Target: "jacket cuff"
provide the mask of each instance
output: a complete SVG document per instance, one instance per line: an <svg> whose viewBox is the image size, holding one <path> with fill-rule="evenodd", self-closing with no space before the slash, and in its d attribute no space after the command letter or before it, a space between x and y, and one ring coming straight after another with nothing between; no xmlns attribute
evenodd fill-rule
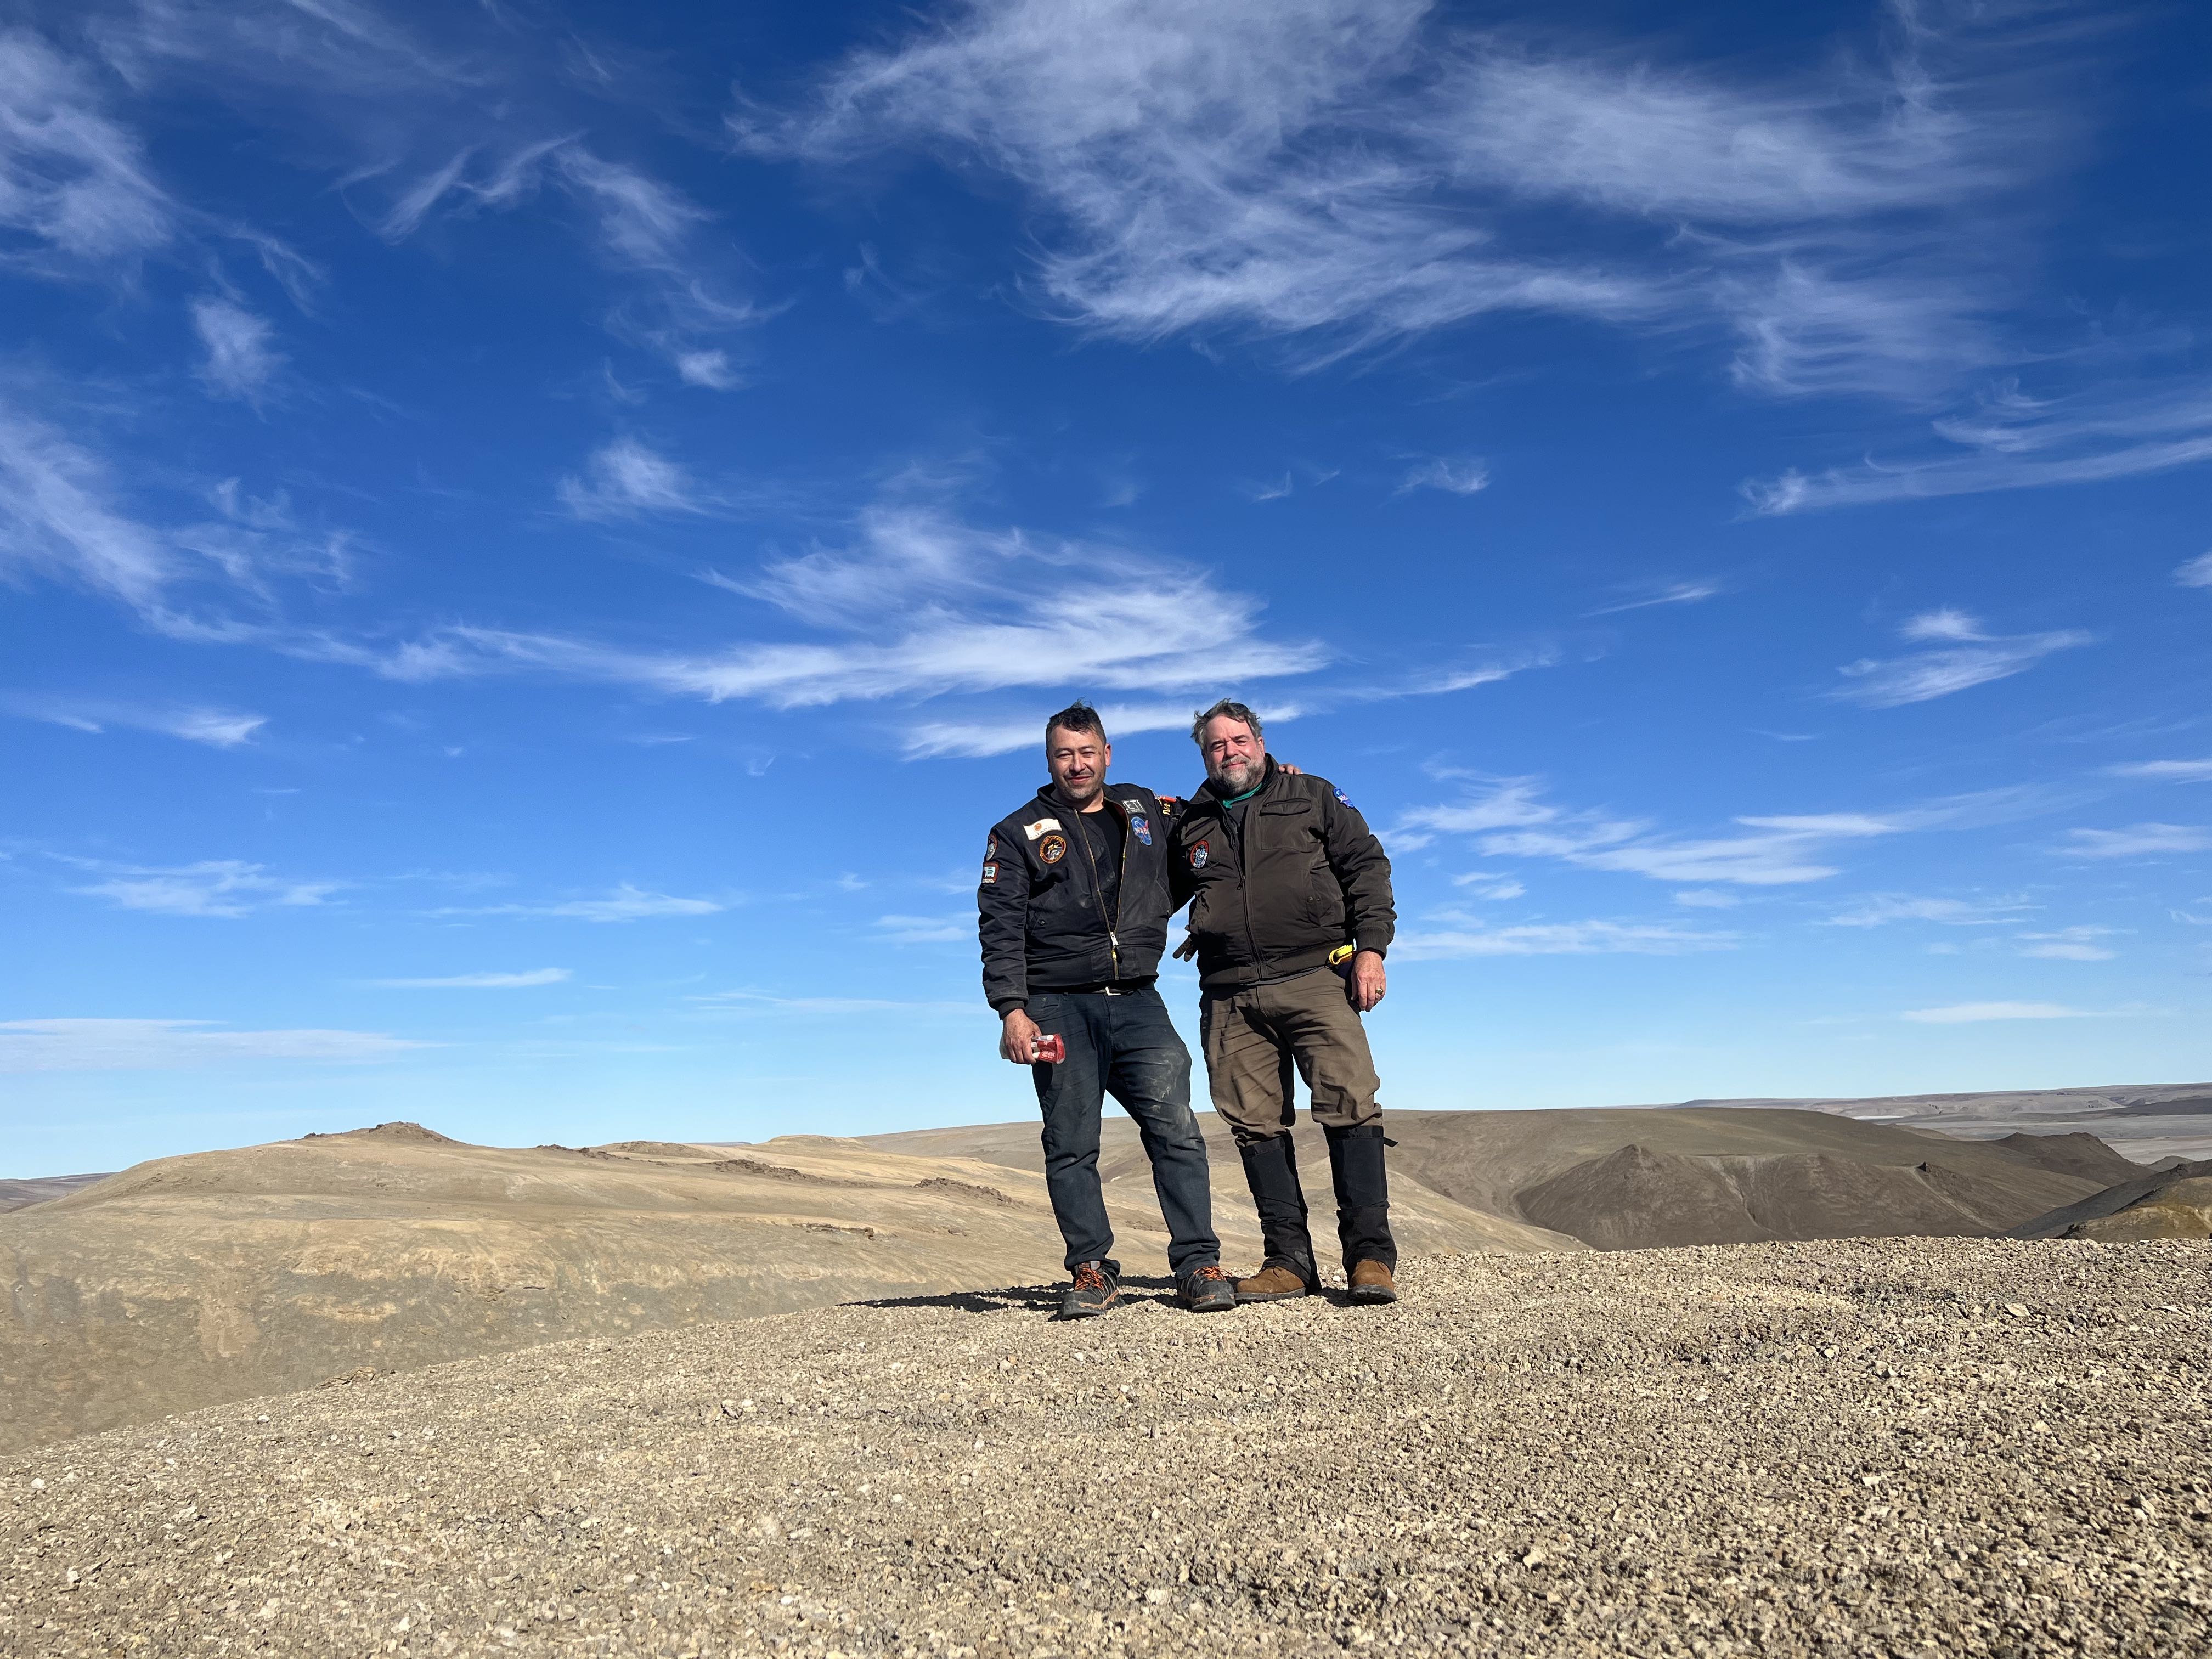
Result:
<svg viewBox="0 0 2212 1659"><path fill-rule="evenodd" d="M1002 1018L1010 1012L1026 1010L1026 998L1023 997L992 1000L991 1006Z"/></svg>
<svg viewBox="0 0 2212 1659"><path fill-rule="evenodd" d="M1371 951L1386 958L1389 942L1389 935L1379 940L1368 938L1357 938L1355 941L1355 951L1360 952Z"/></svg>

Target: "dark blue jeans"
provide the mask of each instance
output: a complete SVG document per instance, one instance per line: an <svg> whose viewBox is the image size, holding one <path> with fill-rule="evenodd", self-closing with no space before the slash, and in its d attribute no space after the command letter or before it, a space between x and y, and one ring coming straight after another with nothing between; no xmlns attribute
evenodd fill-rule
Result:
<svg viewBox="0 0 2212 1659"><path fill-rule="evenodd" d="M1212 1228L1210 1179L1205 1146L1190 1104L1191 1060L1156 988L1110 995L1102 992L1032 994L1026 1010L1042 1032L1063 1036L1067 1054L1062 1063L1032 1067L1042 1120L1042 1135L1048 1193L1066 1245L1066 1266L1110 1259L1113 1239L1097 1171L1103 1096L1110 1094L1137 1123L1170 1237L1170 1264L1176 1276L1218 1262L1219 1245Z"/></svg>

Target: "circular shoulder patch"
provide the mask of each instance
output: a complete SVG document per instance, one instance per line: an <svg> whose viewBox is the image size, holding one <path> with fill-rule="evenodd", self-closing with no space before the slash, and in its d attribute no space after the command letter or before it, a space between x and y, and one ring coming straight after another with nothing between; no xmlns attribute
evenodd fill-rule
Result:
<svg viewBox="0 0 2212 1659"><path fill-rule="evenodd" d="M1057 864L1066 854L1068 844L1065 837L1058 834L1047 834L1038 845L1038 855L1042 862L1047 865Z"/></svg>

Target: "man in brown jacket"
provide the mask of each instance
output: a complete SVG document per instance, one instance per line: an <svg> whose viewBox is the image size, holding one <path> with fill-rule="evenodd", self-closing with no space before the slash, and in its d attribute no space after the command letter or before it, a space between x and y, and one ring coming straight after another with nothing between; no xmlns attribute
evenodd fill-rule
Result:
<svg viewBox="0 0 2212 1659"><path fill-rule="evenodd" d="M1199 716L1193 728L1208 778L1176 823L1172 872L1176 902L1189 901L1188 935L1176 955L1196 957L1200 977L1202 1040L1213 1107L1233 1131L1261 1224L1265 1256L1259 1272L1235 1285L1240 1303L1308 1295L1320 1285L1292 1146L1293 1068L1309 1085L1313 1116L1327 1134L1347 1286L1355 1302L1395 1301L1396 1252L1389 1225L1383 1131L1375 1096L1379 1085L1361 1018L1385 996L1384 957L1395 928L1389 860L1345 793L1321 777L1285 772L1265 751L1260 718L1243 704L1224 700Z"/></svg>

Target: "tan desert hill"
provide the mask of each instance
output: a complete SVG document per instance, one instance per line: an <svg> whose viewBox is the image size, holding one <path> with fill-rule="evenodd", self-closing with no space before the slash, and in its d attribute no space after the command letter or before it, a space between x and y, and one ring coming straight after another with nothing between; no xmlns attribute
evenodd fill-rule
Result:
<svg viewBox="0 0 2212 1659"><path fill-rule="evenodd" d="M2081 1239L2107 1243L2152 1239L2204 1239L2212 1237L2212 1159L2142 1173L2073 1204L2055 1210L2010 1231L2008 1237L2031 1239L2051 1238Z"/></svg>
<svg viewBox="0 0 2212 1659"><path fill-rule="evenodd" d="M83 1174L35 1178L0 1180L0 1214L53 1200L107 1177L105 1174Z"/></svg>
<svg viewBox="0 0 2212 1659"><path fill-rule="evenodd" d="M2134 1166L2071 1135L2064 1145L1965 1139L1820 1112L1732 1107L1508 1112L1389 1112L1394 1204L1409 1190L1437 1194L1468 1210L1611 1249L1867 1236L1989 1234L2093 1194ZM998 1124L866 1137L867 1144L901 1153L963 1158L1034 1173L1042 1169L1034 1125ZM1133 1123L1109 1120L1101 1166L1113 1191L1146 1179ZM1317 1217L1330 1213L1327 1158L1322 1134L1304 1121L1297 1131L1300 1173ZM1218 1193L1239 1184L1236 1156L1224 1127L1203 1113ZM1327 1224L1316 1231L1325 1254Z"/></svg>
<svg viewBox="0 0 2212 1659"><path fill-rule="evenodd" d="M860 1656L925 1659L1382 1655L1747 1656L2107 1655L2172 1659L2212 1651L2212 1382L2204 1366L2212 1246L1942 1240L1820 1243L1582 1255L1494 1254L1413 1262L1396 1307L1357 1310L1315 1299L1195 1319L1149 1297L1103 1321L1054 1325L1025 1292L935 1297L544 1346L367 1383L223 1407L0 1460L0 1652L59 1659L118 1653L323 1656Z"/></svg>
<svg viewBox="0 0 2212 1659"><path fill-rule="evenodd" d="M2020 1131L2048 1135L2073 1130L2096 1136L2136 1163L2148 1164L2172 1155L2196 1160L2212 1156L2211 1083L2132 1085L1848 1098L1773 1098L1680 1103L1693 1107L1792 1109L1817 1110L1905 1127L1936 1129L1962 1138L1997 1139Z"/></svg>
<svg viewBox="0 0 2212 1659"><path fill-rule="evenodd" d="M867 1297L927 1294L1056 1276L1063 1250L1039 1177L996 1164L905 1155L848 1140L798 1135L732 1150L639 1140L591 1150L468 1146L410 1124L154 1162L0 1219L0 1264L15 1294L0 1310L0 1449L229 1400L309 1386L359 1371L388 1372L556 1340L739 1318ZM1422 1250L1582 1249L1572 1240L1486 1215L1408 1186L1402 1211L1409 1248ZM1149 1183L1116 1182L1109 1197L1123 1257L1133 1275L1164 1273L1166 1242ZM1258 1237L1242 1198L1220 1206L1219 1227L1232 1261L1255 1262Z"/></svg>

